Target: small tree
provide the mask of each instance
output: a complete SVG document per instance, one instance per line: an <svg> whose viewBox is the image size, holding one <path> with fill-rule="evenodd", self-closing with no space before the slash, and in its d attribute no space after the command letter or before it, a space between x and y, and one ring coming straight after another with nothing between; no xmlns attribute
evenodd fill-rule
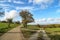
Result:
<svg viewBox="0 0 60 40"><path fill-rule="evenodd" d="M41 28L42 27L38 24L37 23L37 27Z"/></svg>
<svg viewBox="0 0 60 40"><path fill-rule="evenodd" d="M12 27L9 25L12 23L12 19L7 19L8 23L8 27Z"/></svg>
<svg viewBox="0 0 60 40"><path fill-rule="evenodd" d="M22 10L20 13L20 15L22 18L22 22L23 26L27 28L27 23L33 22L34 20L32 16L33 16L30 12L26 10Z"/></svg>
<svg viewBox="0 0 60 40"><path fill-rule="evenodd" d="M20 21L17 21L14 23L19 24L20 24Z"/></svg>

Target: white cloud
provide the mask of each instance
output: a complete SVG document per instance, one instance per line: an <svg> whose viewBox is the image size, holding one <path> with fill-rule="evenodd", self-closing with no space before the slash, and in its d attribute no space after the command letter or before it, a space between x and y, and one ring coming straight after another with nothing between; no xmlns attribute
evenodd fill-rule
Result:
<svg viewBox="0 0 60 40"><path fill-rule="evenodd" d="M33 0L34 5L35 4L39 4L43 2L43 0Z"/></svg>
<svg viewBox="0 0 60 40"><path fill-rule="evenodd" d="M4 3L0 4L0 7L3 8L3 12L4 10L8 11L12 8L14 8L14 5L6 4L2 4Z"/></svg>
<svg viewBox="0 0 60 40"><path fill-rule="evenodd" d="M0 2L11 2L13 0L0 0Z"/></svg>
<svg viewBox="0 0 60 40"><path fill-rule="evenodd" d="M33 0L33 3L36 4L40 4L45 3L46 4L53 3L53 0Z"/></svg>
<svg viewBox="0 0 60 40"><path fill-rule="evenodd" d="M45 9L49 6L46 5L41 4L40 9Z"/></svg>
<svg viewBox="0 0 60 40"><path fill-rule="evenodd" d="M41 20L40 18L40 22L46 22L46 18L42 18Z"/></svg>
<svg viewBox="0 0 60 40"><path fill-rule="evenodd" d="M50 5L55 1L53 0L29 0L29 3L32 3L33 1L33 5L39 5L40 7L40 9L44 9L49 7L49 5Z"/></svg>
<svg viewBox="0 0 60 40"><path fill-rule="evenodd" d="M60 18L57 18L58 21L60 21Z"/></svg>
<svg viewBox="0 0 60 40"><path fill-rule="evenodd" d="M17 11L16 10L12 10L9 12L5 12L4 20L8 19L12 19L13 18L17 15Z"/></svg>
<svg viewBox="0 0 60 40"><path fill-rule="evenodd" d="M7 2L4 0L0 0L0 2Z"/></svg>
<svg viewBox="0 0 60 40"><path fill-rule="evenodd" d="M41 18L43 19L34 20L36 21L28 24L32 24L30 25L35 24L44 24L42 25L49 24L60 24L60 18L49 18L45 19L47 18Z"/></svg>
<svg viewBox="0 0 60 40"><path fill-rule="evenodd" d="M4 7L2 8L7 7L14 7L14 5L6 4L1 3L0 6L0 7Z"/></svg>
<svg viewBox="0 0 60 40"><path fill-rule="evenodd" d="M57 12L55 13L60 13L60 9L59 9L55 11Z"/></svg>
<svg viewBox="0 0 60 40"><path fill-rule="evenodd" d="M48 18L47 21L54 21L54 18Z"/></svg>
<svg viewBox="0 0 60 40"><path fill-rule="evenodd" d="M8 2L11 2L13 0L8 0Z"/></svg>
<svg viewBox="0 0 60 40"><path fill-rule="evenodd" d="M0 6L6 7L4 6L11 6L8 4L0 4Z"/></svg>
<svg viewBox="0 0 60 40"><path fill-rule="evenodd" d="M27 6L25 7L16 7L16 10L25 10L25 9L29 10L33 10L35 8L33 7Z"/></svg>
<svg viewBox="0 0 60 40"><path fill-rule="evenodd" d="M16 10L26 10L26 9L30 11L40 10L38 9L40 8L36 8L33 6L29 6L21 7L17 6L16 8L15 6Z"/></svg>
<svg viewBox="0 0 60 40"><path fill-rule="evenodd" d="M28 23L32 25L36 24L34 25L39 24L45 24L47 22L46 19L47 18L41 18L43 19L38 19L36 20L35 18L35 21L31 23Z"/></svg>
<svg viewBox="0 0 60 40"><path fill-rule="evenodd" d="M24 2L20 1L13 1L13 3L22 4L24 4Z"/></svg>
<svg viewBox="0 0 60 40"><path fill-rule="evenodd" d="M33 2L33 0L29 0L29 3Z"/></svg>
<svg viewBox="0 0 60 40"><path fill-rule="evenodd" d="M60 8L60 0L59 0L58 5Z"/></svg>

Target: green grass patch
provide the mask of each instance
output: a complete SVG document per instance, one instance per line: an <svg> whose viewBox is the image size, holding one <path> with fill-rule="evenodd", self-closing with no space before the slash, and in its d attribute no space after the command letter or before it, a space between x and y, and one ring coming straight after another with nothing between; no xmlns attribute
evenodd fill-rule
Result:
<svg viewBox="0 0 60 40"><path fill-rule="evenodd" d="M28 38L35 33L36 33L36 31L32 31L26 30L21 30L23 34L24 37L27 38Z"/></svg>
<svg viewBox="0 0 60 40"><path fill-rule="evenodd" d="M10 30L15 27L19 25L20 24L13 24L12 22L10 26L12 27L8 27L8 23L0 23L0 36L5 33L9 30Z"/></svg>
<svg viewBox="0 0 60 40"><path fill-rule="evenodd" d="M37 32L35 31L31 31L34 30L39 30L40 28L35 25L28 25L27 28L22 27L21 30L25 38L28 38L35 33ZM27 29L29 30L24 30Z"/></svg>
<svg viewBox="0 0 60 40"><path fill-rule="evenodd" d="M60 40L60 28L45 28L46 32L51 39L52 40Z"/></svg>
<svg viewBox="0 0 60 40"><path fill-rule="evenodd" d="M38 26L34 25L27 25L27 28L24 29L36 30L39 30L40 28ZM24 28L24 27L23 26L23 28Z"/></svg>
<svg viewBox="0 0 60 40"><path fill-rule="evenodd" d="M60 28L47 28L44 30L48 31L52 31L52 32L56 31L60 31Z"/></svg>

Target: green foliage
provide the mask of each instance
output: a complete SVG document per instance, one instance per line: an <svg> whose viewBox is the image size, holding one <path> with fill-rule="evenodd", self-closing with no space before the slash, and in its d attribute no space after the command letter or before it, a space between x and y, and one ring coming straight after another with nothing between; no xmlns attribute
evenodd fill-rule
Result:
<svg viewBox="0 0 60 40"><path fill-rule="evenodd" d="M47 27L43 30L45 30L47 34L51 39L52 40L60 40L60 28L57 26L60 26L59 24L52 24L48 25L28 25L27 29L26 27L25 29L36 30L43 29L41 28L40 27ZM24 30L24 27L23 26L22 32L24 35L24 37L28 38L36 32L37 31L33 32L35 31L32 32L28 30ZM44 40L42 38L42 36L39 32L39 35L38 40L42 40L40 39ZM38 27L38 26L39 26L39 27Z"/></svg>
<svg viewBox="0 0 60 40"><path fill-rule="evenodd" d="M6 20L10 23L12 23L12 19L8 19Z"/></svg>
<svg viewBox="0 0 60 40"><path fill-rule="evenodd" d="M8 23L8 27L12 27L9 25L12 23L12 19L7 19Z"/></svg>
<svg viewBox="0 0 60 40"><path fill-rule="evenodd" d="M52 40L60 40L60 28L45 28L46 32L51 39Z"/></svg>
<svg viewBox="0 0 60 40"><path fill-rule="evenodd" d="M60 40L60 35L48 35L51 39L52 40Z"/></svg>
<svg viewBox="0 0 60 40"><path fill-rule="evenodd" d="M60 26L60 24L50 24L48 25L39 25L40 27L47 28L59 28Z"/></svg>
<svg viewBox="0 0 60 40"><path fill-rule="evenodd" d="M37 27L37 25L28 25L27 29L35 30L39 30L41 28Z"/></svg>
<svg viewBox="0 0 60 40"><path fill-rule="evenodd" d="M8 23L0 23L0 36L9 30L19 25L20 24L13 24L12 22L11 27L8 27Z"/></svg>
<svg viewBox="0 0 60 40"><path fill-rule="evenodd" d="M24 30L21 30L25 38L28 38L35 33L36 33L36 31L32 31L26 30L22 29Z"/></svg>
<svg viewBox="0 0 60 40"><path fill-rule="evenodd" d="M36 26L38 25L27 25L27 28L23 27L22 29L21 27L21 30L25 38L28 38L35 33L36 33L36 30L39 30L40 28ZM35 30L35 31L31 31L34 30ZM28 29L28 30L27 31L27 29Z"/></svg>
<svg viewBox="0 0 60 40"><path fill-rule="evenodd" d="M27 28L27 23L33 22L34 20L32 16L33 16L30 12L26 10L22 10L20 13L20 15L22 18L22 22L23 26Z"/></svg>
<svg viewBox="0 0 60 40"><path fill-rule="evenodd" d="M60 28L46 28L45 30L50 32L50 31L54 32L55 31L60 31Z"/></svg>

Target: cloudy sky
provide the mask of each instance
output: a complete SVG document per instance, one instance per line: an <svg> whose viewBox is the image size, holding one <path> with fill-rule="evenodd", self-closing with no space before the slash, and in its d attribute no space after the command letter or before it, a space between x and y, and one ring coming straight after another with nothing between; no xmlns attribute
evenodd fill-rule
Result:
<svg viewBox="0 0 60 40"><path fill-rule="evenodd" d="M0 21L2 19L2 20L8 18L14 18L14 21L21 20L21 19L18 15L21 10L26 9L30 11L33 15L33 17L35 20L35 22L33 23L38 24L50 24L55 23L53 24L58 23L59 25L60 21L60 0L0 0L0 8L4 8L1 10L0 11L5 11L5 16L3 17L4 18L0 17Z"/></svg>

